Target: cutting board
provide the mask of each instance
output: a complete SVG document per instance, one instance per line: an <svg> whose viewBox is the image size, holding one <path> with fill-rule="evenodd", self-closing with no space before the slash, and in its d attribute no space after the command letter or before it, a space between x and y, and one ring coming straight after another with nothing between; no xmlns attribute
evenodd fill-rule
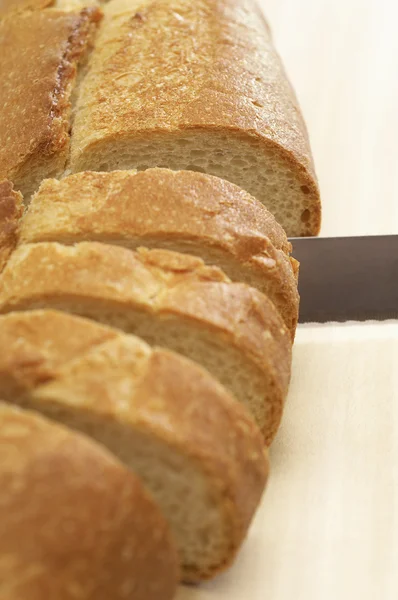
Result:
<svg viewBox="0 0 398 600"><path fill-rule="evenodd" d="M292 383L282 426L271 452L272 475L260 509L241 554L233 568L213 582L197 588L182 588L177 600L397 600L398 593L398 323L301 326L298 331L294 354Z"/></svg>

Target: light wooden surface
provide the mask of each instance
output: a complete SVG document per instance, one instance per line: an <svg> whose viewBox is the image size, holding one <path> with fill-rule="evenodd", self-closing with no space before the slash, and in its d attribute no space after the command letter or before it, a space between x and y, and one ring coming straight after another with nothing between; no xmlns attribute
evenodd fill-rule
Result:
<svg viewBox="0 0 398 600"><path fill-rule="evenodd" d="M309 129L324 204L322 235L348 235L398 233L398 37L397 32L398 0L259 0L272 27L276 44L298 95Z"/></svg>
<svg viewBox="0 0 398 600"><path fill-rule="evenodd" d="M182 588L177 600L398 600L398 324L380 323L307 326L299 328L294 354L292 383L282 426L271 452L272 478L247 541L235 565L230 571L213 582L197 588Z"/></svg>
<svg viewBox="0 0 398 600"><path fill-rule="evenodd" d="M197 588L180 588L179 600L398 600L398 323L300 326L295 344L292 383L282 427L272 449L272 475L270 484L247 541L234 567L215 581ZM348 235L398 233L398 39L397 29L398 1L392 0L260 0L271 23L276 43L298 94L309 128L324 204L323 235Z"/></svg>

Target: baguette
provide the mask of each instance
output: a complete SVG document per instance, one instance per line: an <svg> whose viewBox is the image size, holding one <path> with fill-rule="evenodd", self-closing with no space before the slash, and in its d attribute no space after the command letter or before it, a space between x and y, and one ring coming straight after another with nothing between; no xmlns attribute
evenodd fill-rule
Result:
<svg viewBox="0 0 398 600"><path fill-rule="evenodd" d="M18 240L18 226L23 213L23 209L22 204L23 200L22 195L18 192L14 192L12 184L6 180L0 182L0 272L2 271L11 253L14 249Z"/></svg>
<svg viewBox="0 0 398 600"><path fill-rule="evenodd" d="M158 348L152 349L142 341L81 318L51 311L36 311L25 313L14 313L0 317L0 348L7 348L7 353L0 353L0 387L6 399L34 409L73 428L88 434L106 446L142 478L171 525L180 553L185 581L196 581L211 577L230 564L245 535L262 493L268 472L267 456L263 451L261 434L241 406L202 369L182 357Z"/></svg>
<svg viewBox="0 0 398 600"><path fill-rule="evenodd" d="M102 0L89 0L87 3L82 0L0 0L0 18L9 17L16 13L21 13L27 11L35 11L47 8L69 9L82 8L86 5L92 6L99 4Z"/></svg>
<svg viewBox="0 0 398 600"><path fill-rule="evenodd" d="M290 378L291 344L289 333L272 303L260 292L243 284L233 283L216 267L206 267L199 258L163 250L140 250L136 252L120 247L91 242L67 246L49 242L20 246L11 256L1 276L0 285L0 313L33 308L54 308L92 318L135 334L148 341L182 353L201 364L217 377L243 403L250 409L264 435L266 442L270 443L278 428Z"/></svg>
<svg viewBox="0 0 398 600"><path fill-rule="evenodd" d="M89 240L121 245L134 249L140 246L160 248L197 255L207 263L219 266L232 280L246 283L266 294L275 305L294 338L298 318L297 263L285 254L291 247L282 229L265 207L236 186L218 178L194 172L174 172L163 169L151 169L140 173L125 171L106 173L85 172L70 176L61 181L45 180L33 198L20 226L20 243L56 241L66 244Z"/></svg>
<svg viewBox="0 0 398 600"><path fill-rule="evenodd" d="M40 10L53 5L53 0L0 0L0 18L4 18L5 16L9 16L15 13L34 10Z"/></svg>
<svg viewBox="0 0 398 600"><path fill-rule="evenodd" d="M238 185L263 202L290 236L315 235L320 228L320 199L307 134L295 97L273 45L269 29L254 0L114 0L104 6L104 19L99 29L95 49L90 58L88 72L80 87L72 136L69 170L75 172L86 170L103 171L134 168L140 170L154 166L201 171L221 177Z"/></svg>
<svg viewBox="0 0 398 600"><path fill-rule="evenodd" d="M81 435L70 431L30 412L20 410L0 403L0 503L2 514L0 522L0 599L5 600L127 600L171 600L174 594L178 577L177 558L165 520L137 478L103 448Z"/></svg>
<svg viewBox="0 0 398 600"><path fill-rule="evenodd" d="M39 10L14 14L0 21L0 65L1 87L0 126L0 179L7 178L13 181L16 188L28 199L43 178L60 176L64 169L69 149L69 135L71 104L78 64L84 60L101 13L95 7L77 12L63 12L59 10Z"/></svg>

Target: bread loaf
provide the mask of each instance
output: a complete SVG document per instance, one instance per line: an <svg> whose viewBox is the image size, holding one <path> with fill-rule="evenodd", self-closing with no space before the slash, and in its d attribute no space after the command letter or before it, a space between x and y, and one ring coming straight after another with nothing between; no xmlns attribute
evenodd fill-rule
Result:
<svg viewBox="0 0 398 600"><path fill-rule="evenodd" d="M108 173L83 172L60 180L45 180L33 198L21 224L20 243L55 241L68 244L88 240L117 244L134 249L142 245L193 254L202 258L208 264L218 265L233 280L249 284L267 295L281 314L293 337L298 319L297 262L285 254L290 252L291 247L284 232L264 206L234 185L221 179L199 173L182 171L175 172L164 169L150 169L143 172L120 171Z"/></svg>
<svg viewBox="0 0 398 600"><path fill-rule="evenodd" d="M33 10L38 10L43 9L54 4L53 0L0 0L0 17L10 16L14 13Z"/></svg>
<svg viewBox="0 0 398 600"><path fill-rule="evenodd" d="M34 11L49 8L72 10L78 8L84 8L86 5L91 7L108 0L90 0L86 2L83 0L0 0L0 18L9 17L16 13L20 13L30 11Z"/></svg>
<svg viewBox="0 0 398 600"><path fill-rule="evenodd" d="M273 439L279 425L290 376L291 344L289 333L272 303L260 292L243 284L230 282L220 270L214 267L206 267L199 258L163 250L142 250L135 252L120 247L91 242L83 242L74 246L65 246L50 242L20 246L12 255L3 271L0 281L0 313L45 307L54 308L92 318L135 334L152 343L161 345L181 353L201 364L217 377L253 414L268 443Z"/></svg>
<svg viewBox="0 0 398 600"><path fill-rule="evenodd" d="M104 16L96 40L96 48L90 58L88 72L80 87L72 135L70 170L74 172L85 170L105 171L134 168L142 170L153 166L203 171L223 178L237 184L263 202L290 236L311 235L318 233L320 222L320 206L318 189L306 131L295 97L274 48L268 27L254 0L113 0L104 6Z"/></svg>
<svg viewBox="0 0 398 600"><path fill-rule="evenodd" d="M28 200L44 177L61 177L64 171L135 169L141 170L156 166L207 172L235 183L262 201L291 236L317 234L320 224L320 199L307 134L295 97L273 45L269 29L254 0L112 0L107 3L95 0L86 3L82 0L4 0L0 8L0 85L0 178L9 177ZM93 35L102 13L95 5L100 5L105 13L95 40ZM76 80L77 66L83 65L81 76ZM87 49L94 47L86 67ZM71 106L76 100L76 110L71 115ZM67 155L72 134L70 161Z"/></svg>
<svg viewBox="0 0 398 600"><path fill-rule="evenodd" d="M68 156L71 105L78 64L84 62L87 50L91 43L93 33L101 14L98 9L91 8L76 12L63 12L59 10L38 10L14 14L0 21L0 180L8 177L27 199L44 178L61 176Z"/></svg>
<svg viewBox="0 0 398 600"><path fill-rule="evenodd" d="M182 357L158 348L153 349L137 338L125 335L87 320L51 311L36 311L24 313L15 313L0 317L0 346L8 349L0 358L0 386L6 399L39 411L52 418L92 436L107 447L142 478L170 522L182 560L184 581L195 581L210 577L230 564L245 535L264 488L268 469L267 458L263 451L261 434L241 406L203 370Z"/></svg>
<svg viewBox="0 0 398 600"><path fill-rule="evenodd" d="M0 182L0 273L4 267L9 256L17 244L18 238L18 225L23 212L22 203L22 195L14 191L11 183L7 180Z"/></svg>
<svg viewBox="0 0 398 600"><path fill-rule="evenodd" d="M171 600L175 592L178 573L176 552L170 538L166 522L138 479L102 447L80 435L27 411L22 411L0 403L0 504L2 515L0 522L0 599L5 600L125 600Z"/></svg>
<svg viewBox="0 0 398 600"><path fill-rule="evenodd" d="M278 429L290 379L291 351L298 317L297 263L290 255L288 236L317 235L321 216L319 193L306 130L294 95L272 43L270 31L254 0L0 0L0 398L50 417L52 423L26 412L14 412L0 404L0 457L4 422L7 440L4 463L0 462L0 505L11 520L0 524L0 600L119 600L170 600L176 586L176 557L166 524L152 500L156 500L176 539L184 581L195 582L212 577L231 563L245 536L269 474L267 449Z"/></svg>

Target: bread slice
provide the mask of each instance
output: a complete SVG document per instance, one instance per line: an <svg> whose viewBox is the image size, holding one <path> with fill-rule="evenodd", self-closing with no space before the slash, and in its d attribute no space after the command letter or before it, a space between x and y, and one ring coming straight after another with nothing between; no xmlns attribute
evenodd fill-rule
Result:
<svg viewBox="0 0 398 600"><path fill-rule="evenodd" d="M40 10L53 5L53 0L1 0L0 5L0 19L10 15L14 13L33 10Z"/></svg>
<svg viewBox="0 0 398 600"><path fill-rule="evenodd" d="M170 522L182 559L184 581L196 581L210 577L230 564L245 535L262 493L268 472L267 457L263 450L262 436L243 408L205 371L189 361L168 351L157 348L152 349L142 341L81 318L51 311L36 311L24 313L14 313L0 317L0 348L7 348L7 353L0 353L0 386L6 399L35 409L91 436L106 446L142 478Z"/></svg>
<svg viewBox="0 0 398 600"><path fill-rule="evenodd" d="M21 228L21 242L56 241L67 243L74 240L74 236L98 235L100 231L110 239L130 240L136 230L139 236L154 238L166 235L174 239L186 231L187 241L192 241L191 237L210 239L216 245L215 234L219 231L218 245L233 249L243 248L249 256L253 246L264 246L269 242L278 250L290 255L292 247L283 229L264 205L237 186L220 178L192 171L176 171L160 168L154 168L139 172L133 170L102 172L87 171L67 176L61 180L47 179L42 182L38 191L33 197ZM69 231L73 237L69 239Z"/></svg>
<svg viewBox="0 0 398 600"><path fill-rule="evenodd" d="M11 182L5 180L0 182L0 273L4 267L9 256L17 244L18 238L18 226L23 213L23 199L20 193L14 191Z"/></svg>
<svg viewBox="0 0 398 600"><path fill-rule="evenodd" d="M178 577L177 558L166 522L138 479L103 448L79 434L74 433L35 414L0 403L0 503L2 514L0 521L0 598L7 600L107 600L171 600L174 594Z"/></svg>
<svg viewBox="0 0 398 600"><path fill-rule="evenodd" d="M91 7L102 4L108 0L86 0L88 1L80 0L1 0L0 5L0 18L8 17L19 12L42 10L48 8L55 8L65 10L74 10L84 8L88 6Z"/></svg>
<svg viewBox="0 0 398 600"><path fill-rule="evenodd" d="M72 137L70 171L75 172L86 170L105 171L158 167L203 171L235 183L263 202L290 236L312 235L318 232L320 224L320 199L306 129L293 92L273 45L269 30L255 0L113 0L104 7L104 19L99 30L95 51L91 55L88 72L80 89Z"/></svg>
<svg viewBox="0 0 398 600"><path fill-rule="evenodd" d="M7 178L13 181L17 190L21 190L27 200L43 178L60 175L63 171L68 155L71 100L78 64L83 61L101 13L96 7L76 12L63 12L59 10L40 10L13 15L0 21L0 92L2 107L0 114L0 179Z"/></svg>
<svg viewBox="0 0 398 600"><path fill-rule="evenodd" d="M290 377L291 347L290 335L274 306L263 294L245 284L231 283L217 267L206 267L199 258L163 250L140 250L136 252L119 247L92 242L82 243L67 247L56 243L43 243L20 246L11 256L2 274L0 282L0 313L45 307L58 309L88 317L136 334L151 343L155 343L181 353L201 364L211 372L249 408L263 432L268 444L278 429Z"/></svg>
<svg viewBox="0 0 398 600"><path fill-rule="evenodd" d="M206 263L218 265L234 281L241 281L255 287L267 295L276 306L294 338L298 318L297 263L285 254L291 247L282 229L263 205L231 183L205 174L184 171L176 172L164 169L150 169L144 172L120 171L108 173L85 172L67 177L61 181L52 179L44 181L35 195L21 224L20 243L58 241L65 244L89 240L121 245L134 249L140 246L162 248L200 256Z"/></svg>

